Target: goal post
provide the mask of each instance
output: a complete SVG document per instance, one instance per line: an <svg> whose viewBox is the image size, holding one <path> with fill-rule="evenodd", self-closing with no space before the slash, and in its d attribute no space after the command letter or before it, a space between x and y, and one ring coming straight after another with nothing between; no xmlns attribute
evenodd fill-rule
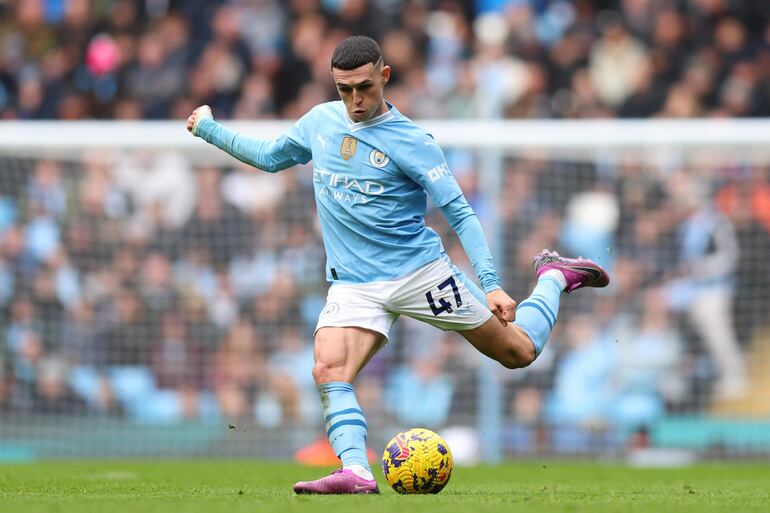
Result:
<svg viewBox="0 0 770 513"><path fill-rule="evenodd" d="M460 338L403 318L396 323L389 343L369 364L356 383L374 452L403 427L428 427L444 435L461 463L533 455L621 457L633 450L684 451L697 457L770 455L770 272L770 119L653 120L424 120L417 123L434 135L485 230L506 291L521 302L535 283L529 259L543 247L594 258L611 270L612 286L563 296L558 322L544 353L527 369L509 371L481 356ZM325 299L324 254L315 212L311 163L273 175L258 173L185 131L182 121L0 121L0 460L58 457L178 456L296 457L303 461L325 461L320 407L312 380L312 331ZM459 242L437 210L430 207L426 222L440 233L452 261L473 277ZM273 139L292 126L288 121L223 121L227 126L254 138Z"/></svg>

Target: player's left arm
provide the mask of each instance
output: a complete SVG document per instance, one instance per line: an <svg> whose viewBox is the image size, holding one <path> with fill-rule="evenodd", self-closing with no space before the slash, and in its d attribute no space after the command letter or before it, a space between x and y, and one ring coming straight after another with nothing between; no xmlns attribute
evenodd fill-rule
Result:
<svg viewBox="0 0 770 513"><path fill-rule="evenodd" d="M490 309L504 325L515 318L516 302L501 289L501 281L495 269L493 259L479 221L473 210L467 202L459 186L450 171L443 153L437 143L426 134L410 143L402 167L409 176L424 188L456 233L479 279L480 284L486 295L487 302Z"/></svg>
<svg viewBox="0 0 770 513"><path fill-rule="evenodd" d="M502 290L501 281L495 269L493 259L480 223L472 208L463 195L461 194L448 203L438 207L457 235L479 279L481 285L486 295L487 302L490 309L504 325L515 319L516 302Z"/></svg>

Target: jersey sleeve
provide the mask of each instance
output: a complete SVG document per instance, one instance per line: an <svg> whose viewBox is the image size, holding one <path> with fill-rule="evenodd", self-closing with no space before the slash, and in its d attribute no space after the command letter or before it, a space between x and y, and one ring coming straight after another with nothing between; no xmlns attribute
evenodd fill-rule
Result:
<svg viewBox="0 0 770 513"><path fill-rule="evenodd" d="M313 109L301 118L284 134L275 140L269 141L251 138L225 127L212 119L202 119L197 128L196 134L207 142L216 146L243 162L268 172L276 172L293 166L297 164L305 164L313 158L309 143L308 128L312 125Z"/></svg>
<svg viewBox="0 0 770 513"><path fill-rule="evenodd" d="M408 143L405 153L405 157L399 163L401 168L409 177L420 185L428 194L437 207L443 206L462 194L461 190L450 170L443 153L437 142L429 135L423 132Z"/></svg>
<svg viewBox="0 0 770 513"><path fill-rule="evenodd" d="M463 196L459 196L441 207L440 210L456 233L479 279L481 285L485 293L501 288L501 281L495 270L494 262L481 226L477 217Z"/></svg>
<svg viewBox="0 0 770 513"><path fill-rule="evenodd" d="M277 139L276 143L283 153L290 155L293 160L300 164L305 164L312 159L311 142L311 129L313 125L313 120L315 116L315 109L312 109L300 118L287 132Z"/></svg>

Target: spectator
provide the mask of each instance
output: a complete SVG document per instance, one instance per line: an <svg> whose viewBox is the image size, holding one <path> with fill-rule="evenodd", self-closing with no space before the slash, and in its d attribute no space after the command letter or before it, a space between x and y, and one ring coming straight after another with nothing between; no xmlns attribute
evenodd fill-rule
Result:
<svg viewBox="0 0 770 513"><path fill-rule="evenodd" d="M11 366L13 370L16 386L14 391L17 395L13 400L20 408L30 408L32 399L31 394L37 375L37 366L39 362L45 355L45 350L41 335L41 330L35 306L29 298L22 297L17 299L12 308L10 322L5 329L5 339L6 345L5 352L9 354Z"/></svg>
<svg viewBox="0 0 770 513"><path fill-rule="evenodd" d="M770 290L770 275L764 271L765 258L757 258L757 248L770 247L770 167L757 165L747 167L737 172L717 194L716 203L735 226L738 245L740 249L735 290L736 296L734 305L736 329L740 340L745 341L751 339L755 329L765 321L766 312L770 311L770 299L764 291Z"/></svg>
<svg viewBox="0 0 770 513"><path fill-rule="evenodd" d="M434 427L444 425L448 419L452 396L454 392L452 381L442 370L443 360L435 355L421 355L410 359L405 364L394 369L387 380L384 398L389 410L395 417L399 423L406 425L423 425L429 427Z"/></svg>
<svg viewBox="0 0 770 513"><path fill-rule="evenodd" d="M613 420L623 427L633 429L648 428L664 415L668 405L682 404L685 394L685 382L682 370L682 340L672 322L666 307L662 290L653 288L645 292L640 319L624 319L615 327L614 334L618 357L613 386L615 393L612 409Z"/></svg>
<svg viewBox="0 0 770 513"><path fill-rule="evenodd" d="M160 328L160 337L157 343L152 344L150 360L157 387L180 391L187 390L197 391L203 386L203 355L202 348L196 346L189 336L183 319L175 312L167 312L162 318Z"/></svg>
<svg viewBox="0 0 770 513"><path fill-rule="evenodd" d="M149 363L149 346L156 339L154 326L148 313L137 294L129 289L118 289L113 299L114 319L100 335L99 345L104 348L107 365L145 365Z"/></svg>
<svg viewBox="0 0 770 513"><path fill-rule="evenodd" d="M34 410L41 413L67 415L85 413L87 404L71 390L67 382L68 372L67 365L63 360L51 357L40 362L34 400Z"/></svg>
<svg viewBox="0 0 770 513"><path fill-rule="evenodd" d="M677 206L683 216L679 231L678 274L668 287L668 300L671 307L685 312L692 327L707 347L718 375L715 391L718 397L733 398L740 396L746 389L746 371L742 353L735 332L731 303L733 296L736 267L738 260L739 250L733 226L727 218L716 209L708 197L705 184L680 171L670 179L669 184L673 205Z"/></svg>
<svg viewBox="0 0 770 513"><path fill-rule="evenodd" d="M314 362L312 346L309 342L310 338L304 337L302 331L296 328L288 328L283 333L280 346L269 355L267 362L269 393L279 402L281 410L281 418L284 422L293 423L313 421L313 415L317 415L316 387L312 377L312 369Z"/></svg>
<svg viewBox="0 0 770 513"><path fill-rule="evenodd" d="M214 369L214 385L221 415L228 419L241 420L253 417L257 394L263 385L262 378L265 374L265 352L251 323L244 319L238 319L220 344L215 356Z"/></svg>
<svg viewBox="0 0 770 513"><path fill-rule="evenodd" d="M638 82L637 75L644 68L647 52L643 45L628 32L621 19L616 15L606 13L599 20L602 37L592 48L589 60L591 79L600 99L606 104L614 108L619 106L632 94L634 84Z"/></svg>
<svg viewBox="0 0 770 513"><path fill-rule="evenodd" d="M180 154L167 153L156 156L147 154L124 154L114 169L116 183L129 197L135 207L135 219L140 226L162 226L179 227L187 221L194 206L195 198L195 180L187 160Z"/></svg>
<svg viewBox="0 0 770 513"><path fill-rule="evenodd" d="M251 226L237 210L224 202L220 193L220 174L216 168L207 167L198 170L196 174L198 195L194 211L184 227L182 234L184 246L188 248L197 248L203 252L203 257L213 265L215 269L220 270L236 255L241 252L250 241Z"/></svg>
<svg viewBox="0 0 770 513"><path fill-rule="evenodd" d="M557 367L552 395L547 402L546 413L548 420L558 426L578 426L604 425L609 417L612 398L612 374L617 362L617 354L614 341L602 334L596 320L586 315L580 315L572 318L564 329L568 350Z"/></svg>

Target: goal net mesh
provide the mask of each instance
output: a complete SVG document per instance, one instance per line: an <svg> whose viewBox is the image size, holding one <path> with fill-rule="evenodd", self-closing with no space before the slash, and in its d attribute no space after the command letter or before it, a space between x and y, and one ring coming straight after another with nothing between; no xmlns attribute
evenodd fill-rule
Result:
<svg viewBox="0 0 770 513"><path fill-rule="evenodd" d="M299 166L274 175L251 170L200 142L139 147L127 133L104 127L109 144L93 144L89 134L66 129L67 148L9 142L0 148L0 460L60 457L186 456L295 457L310 463L330 462L313 377L313 329L325 301L324 254L315 208L311 166ZM508 370L481 357L462 338L401 317L388 344L368 364L355 386L369 425L369 445L377 456L386 441L401 429L426 426L446 435L461 462L527 455L559 456L644 454L746 456L770 454L770 146L766 140L750 145L644 147L576 146L509 147L466 129L464 138L441 138L450 166L487 232L506 291L521 302L534 285L531 257L544 247L595 259L611 272L612 286L563 296L558 321L543 355L527 369ZM426 222L441 234L448 254L469 276L475 276L456 237L438 211L431 207Z"/></svg>

